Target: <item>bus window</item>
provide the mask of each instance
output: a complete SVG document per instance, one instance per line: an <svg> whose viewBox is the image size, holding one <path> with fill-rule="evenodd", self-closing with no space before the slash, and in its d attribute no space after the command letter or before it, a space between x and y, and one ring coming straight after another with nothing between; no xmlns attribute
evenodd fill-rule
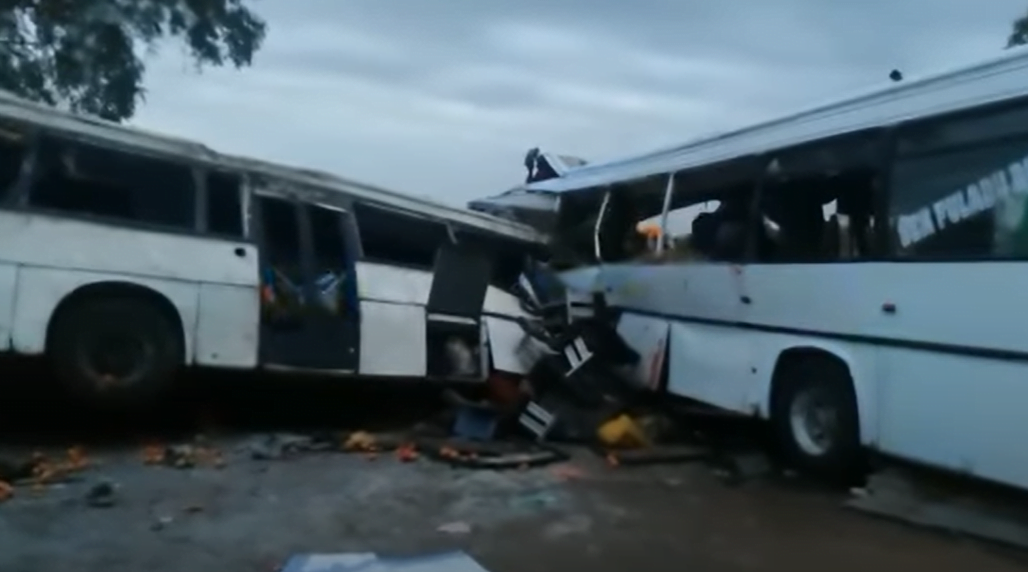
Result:
<svg viewBox="0 0 1028 572"><path fill-rule="evenodd" d="M429 270L433 267L438 248L449 241L449 234L445 224L417 216L361 204L354 203L353 208L359 230L364 258L369 261L400 265Z"/></svg>
<svg viewBox="0 0 1028 572"><path fill-rule="evenodd" d="M716 165L699 170L677 174L668 207L667 228L663 230L671 237L667 248L656 260L667 262L690 260L696 261L735 262L746 260L752 236L750 215L754 196L754 163L750 158Z"/></svg>
<svg viewBox="0 0 1028 572"><path fill-rule="evenodd" d="M25 132L15 127L0 124L0 200L6 198L20 178L22 165L28 148Z"/></svg>
<svg viewBox="0 0 1028 572"><path fill-rule="evenodd" d="M761 240L758 256L762 262L784 263L826 262L867 259L872 256L874 229L874 207L881 177L881 144L884 140L882 132L865 132L803 147L781 151L768 167L760 195L758 230Z"/></svg>
<svg viewBox="0 0 1028 572"><path fill-rule="evenodd" d="M221 172L210 172L207 176L206 189L207 211L207 231L213 234L234 238L242 237L244 232L241 187L241 181L239 175Z"/></svg>
<svg viewBox="0 0 1028 572"><path fill-rule="evenodd" d="M1021 258L1028 256L1028 140L1022 120L1027 115L1025 107L1016 108L952 119L931 120L900 131L897 143L899 153L893 166L889 210L893 252L900 257L931 260L962 259Z"/></svg>
<svg viewBox="0 0 1028 572"><path fill-rule="evenodd" d="M311 205L305 205L309 215L313 247L313 256L316 273L329 272L337 273L345 270L347 255L344 240L342 221L343 212Z"/></svg>
<svg viewBox="0 0 1028 572"><path fill-rule="evenodd" d="M307 204L302 207L306 210L311 240L311 254L315 283L319 298L320 308L332 315L337 315L356 311L359 306L356 294L354 268L345 244L343 221L346 214L338 210Z"/></svg>
<svg viewBox="0 0 1028 572"><path fill-rule="evenodd" d="M654 260L655 249L650 248L651 242L640 230L640 223L659 215L662 211L668 176L663 175L639 180L624 184L611 186L605 198L605 207L601 206L600 218L594 228L596 248L602 261L615 263L636 261L645 262Z"/></svg>
<svg viewBox="0 0 1028 572"><path fill-rule="evenodd" d="M41 143L36 177L29 198L29 205L73 214L95 216L118 220L191 230L195 229L195 188L192 170L187 166L90 145L44 139Z"/></svg>
<svg viewBox="0 0 1028 572"><path fill-rule="evenodd" d="M281 270L285 268L295 269L298 275L301 254L298 214L296 205L288 200L270 197L260 197L261 235L261 249L264 257L268 264Z"/></svg>

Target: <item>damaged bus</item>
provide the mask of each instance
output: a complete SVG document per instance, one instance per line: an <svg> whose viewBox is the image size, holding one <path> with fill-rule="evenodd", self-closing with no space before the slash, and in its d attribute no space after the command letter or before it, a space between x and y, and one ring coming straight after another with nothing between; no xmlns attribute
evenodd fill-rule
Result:
<svg viewBox="0 0 1028 572"><path fill-rule="evenodd" d="M609 307L620 311L618 330L642 357L634 374L639 384L726 410L767 419L783 451L806 468L832 472L852 470L868 450L1017 487L1028 488L1028 459L1015 451L1018 435L1028 431L1022 406L1028 399L1028 342L1024 336L1023 300L1028 274L1028 51L1017 51L971 67L888 88L644 156L574 169L563 176L528 185L523 195L550 196L555 219L554 254L563 253L563 280L572 287L603 294ZM660 226L659 240L647 242L635 226L645 218Z"/></svg>
<svg viewBox="0 0 1028 572"><path fill-rule="evenodd" d="M343 180L330 175L219 154L199 144L156 135L40 106L0 93L0 349L24 355L47 355L62 380L80 395L112 403L153 398L169 387L181 366L189 366L458 381L483 381L491 368L523 374L527 365L517 354L521 331L514 321L522 313L515 298L501 287L514 284L525 256L542 245L542 236L531 228L505 220Z"/></svg>

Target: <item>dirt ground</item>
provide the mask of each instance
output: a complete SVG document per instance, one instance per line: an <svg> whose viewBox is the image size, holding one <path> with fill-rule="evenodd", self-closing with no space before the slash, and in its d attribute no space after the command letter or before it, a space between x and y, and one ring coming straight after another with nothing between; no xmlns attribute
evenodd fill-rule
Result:
<svg viewBox="0 0 1028 572"><path fill-rule="evenodd" d="M840 496L780 483L750 482L732 489L701 465L610 469L586 452L558 467L502 472L453 469L424 460L405 464L387 456L371 461L359 456L336 453L308 454L285 460L251 460L242 439L221 444L229 453L224 469L206 467L184 470L143 465L135 449L94 454L101 464L82 475L85 480L34 493L26 489L0 507L0 571L14 572L46 570L87 572L208 570L271 571L296 552L375 552L400 555L463 548L492 572L590 570L817 571L923 569L993 571L1024 569L1022 557L999 549L878 521L839 509ZM101 478L117 483L116 504L98 509L85 503L86 491ZM441 532L439 526L466 522L470 532Z"/></svg>
<svg viewBox="0 0 1028 572"><path fill-rule="evenodd" d="M735 487L726 485L709 467L698 463L638 468L610 468L589 452L577 453L570 462L536 469L505 471L454 469L424 459L405 464L386 454L373 461L343 453L305 453L285 460L253 460L250 447L256 437L281 428L334 423L344 418L354 427L366 427L387 408L393 421L417 417L433 407L431 394L393 390L339 393L291 382L274 390L260 390L252 383L230 380L224 393L200 392L172 401L166 411L114 422L107 416L83 411L79 404L53 402L50 390L27 373L36 394L0 399L0 456L39 449L60 453L71 444L84 444L93 465L80 475L82 479L35 492L25 486L0 507L0 572L273 571L292 554L303 552L377 552L384 555L404 555L458 548L466 550L491 572L579 570L606 571L847 571L922 569L984 572L1025 569L1028 555L881 521L840 508L846 491L825 491L794 480L752 480ZM165 442L195 434L194 422L208 423L212 414L231 429L208 433L225 456L226 466L185 469L144 465L140 457L140 435L160 433ZM114 505L98 509L85 501L87 493L99 481L115 483ZM439 527L455 523L467 524L468 532L443 532Z"/></svg>

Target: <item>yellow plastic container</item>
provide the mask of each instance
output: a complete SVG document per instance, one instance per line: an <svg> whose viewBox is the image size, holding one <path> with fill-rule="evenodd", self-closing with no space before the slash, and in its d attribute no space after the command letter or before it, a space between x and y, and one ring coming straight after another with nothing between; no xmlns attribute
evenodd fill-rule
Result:
<svg viewBox="0 0 1028 572"><path fill-rule="evenodd" d="M605 447L612 448L628 449L650 447L650 441L632 418L627 415L623 414L603 424L597 430L598 439Z"/></svg>

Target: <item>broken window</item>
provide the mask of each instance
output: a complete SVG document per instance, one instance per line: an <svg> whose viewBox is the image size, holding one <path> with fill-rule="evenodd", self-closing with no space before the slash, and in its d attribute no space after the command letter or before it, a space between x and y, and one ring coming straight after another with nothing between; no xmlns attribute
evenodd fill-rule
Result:
<svg viewBox="0 0 1028 572"><path fill-rule="evenodd" d="M299 212L295 203L285 199L264 196L258 198L257 207L259 213L261 266L261 296L262 318L267 324L292 325L299 309L305 306L301 252Z"/></svg>
<svg viewBox="0 0 1028 572"><path fill-rule="evenodd" d="M605 188L595 188L567 194L561 197L554 240L552 246L551 264L554 268L560 270L598 263L595 252L596 226L606 192Z"/></svg>
<svg viewBox="0 0 1028 572"><path fill-rule="evenodd" d="M28 138L25 132L15 126L0 123L0 201L6 199L13 190L20 177L24 158L28 150Z"/></svg>
<svg viewBox="0 0 1028 572"><path fill-rule="evenodd" d="M290 274L298 278L299 274L301 250L298 214L296 204L288 200L272 197L260 197L261 232L261 248L263 257L269 265L283 271L288 268Z"/></svg>
<svg viewBox="0 0 1028 572"><path fill-rule="evenodd" d="M688 260L697 261L742 261L750 254L754 237L752 219L757 164L753 158L745 158L676 174L669 204L666 227L661 231L669 236L660 238L665 244L663 252L654 260L668 262ZM652 223L659 225L661 221L658 216Z"/></svg>
<svg viewBox="0 0 1028 572"><path fill-rule="evenodd" d="M207 211L207 231L213 234L234 238L242 237L244 233L241 178L236 174L221 172L208 172L207 177L206 189Z"/></svg>
<svg viewBox="0 0 1028 572"><path fill-rule="evenodd" d="M662 232L667 234L663 239L665 243L663 254L657 260L667 262L701 260L705 258L705 254L697 249L693 235L693 223L697 217L711 213L716 212L720 204L717 199L705 200L701 199L698 203L688 204L669 210L666 225ZM661 216L647 222L653 224L661 225Z"/></svg>
<svg viewBox="0 0 1028 572"><path fill-rule="evenodd" d="M866 259L872 256L874 231L874 211L875 197L879 188L882 135L876 132L850 136L782 152L769 163L762 185L758 208L759 220L755 221L757 259L763 262L788 263L825 262Z"/></svg>
<svg viewBox="0 0 1028 572"><path fill-rule="evenodd" d="M445 223L387 209L355 203L353 208L359 230L364 258L369 261L408 266L421 269L429 269L433 267L438 248L449 241L449 233Z"/></svg>
<svg viewBox="0 0 1028 572"><path fill-rule="evenodd" d="M306 205L310 222L315 270L319 272L328 271L337 272L344 269L347 256L344 241L342 222L343 213L336 210L310 205Z"/></svg>
<svg viewBox="0 0 1028 572"><path fill-rule="evenodd" d="M1021 258L1028 256L1028 176L1028 106L1022 105L993 111L924 122L900 130L897 142L897 154L892 171L889 207L891 242L894 253L905 258L928 259L962 259Z"/></svg>
<svg viewBox="0 0 1028 572"><path fill-rule="evenodd" d="M631 187L621 185L610 188L605 207L601 214L601 219L596 231L596 240L602 262L618 262L632 260L645 253L645 244L637 230L637 225L644 217L644 211L637 202Z"/></svg>
<svg viewBox="0 0 1028 572"><path fill-rule="evenodd" d="M188 166L150 157L146 157L86 144L68 142L50 138L44 138L39 149L36 174L29 198L29 205L69 213L191 230L195 228L195 188L192 170Z"/></svg>
<svg viewBox="0 0 1028 572"><path fill-rule="evenodd" d="M311 239L312 259L316 287L321 309L337 316L343 307L356 308L356 291L350 282L348 256L344 238L343 218L345 213L338 210L308 204L303 206L306 211Z"/></svg>

